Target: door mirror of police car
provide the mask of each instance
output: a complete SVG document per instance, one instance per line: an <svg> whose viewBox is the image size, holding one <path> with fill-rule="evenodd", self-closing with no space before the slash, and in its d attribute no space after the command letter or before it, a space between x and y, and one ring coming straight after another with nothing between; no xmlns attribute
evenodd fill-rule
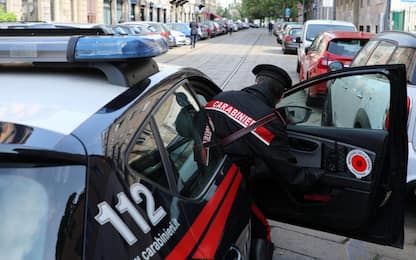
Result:
<svg viewBox="0 0 416 260"><path fill-rule="evenodd" d="M295 106L285 106L277 109L282 115L286 120L287 125L288 124L298 124L306 122L309 118L313 110L307 107Z"/></svg>
<svg viewBox="0 0 416 260"><path fill-rule="evenodd" d="M330 71L334 71L343 69L344 67L343 63L339 61L335 61L331 63L330 62L329 67Z"/></svg>

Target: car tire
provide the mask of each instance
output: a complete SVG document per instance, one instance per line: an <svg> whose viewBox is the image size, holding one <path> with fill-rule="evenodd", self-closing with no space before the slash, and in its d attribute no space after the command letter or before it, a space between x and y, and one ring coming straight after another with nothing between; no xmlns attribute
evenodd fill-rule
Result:
<svg viewBox="0 0 416 260"><path fill-rule="evenodd" d="M306 94L307 95L306 100L306 105L310 107L314 106L314 98L309 95L309 91L307 91Z"/></svg>

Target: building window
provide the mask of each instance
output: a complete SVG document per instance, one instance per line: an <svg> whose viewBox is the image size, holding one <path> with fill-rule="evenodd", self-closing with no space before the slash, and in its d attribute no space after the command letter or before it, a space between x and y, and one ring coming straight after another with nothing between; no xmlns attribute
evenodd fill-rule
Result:
<svg viewBox="0 0 416 260"><path fill-rule="evenodd" d="M145 21L145 7L144 6L140 6L140 21Z"/></svg>
<svg viewBox="0 0 416 260"><path fill-rule="evenodd" d="M166 17L166 9L163 9L163 23L166 23L167 22Z"/></svg>
<svg viewBox="0 0 416 260"><path fill-rule="evenodd" d="M136 8L136 4L132 4L131 7L130 19L129 20L135 21L136 19L136 11L135 13Z"/></svg>
<svg viewBox="0 0 416 260"><path fill-rule="evenodd" d="M104 14L103 15L104 19L104 23L107 24L111 24L111 18L112 20L111 13L111 7L110 0L104 0L103 7L104 11L103 9Z"/></svg>
<svg viewBox="0 0 416 260"><path fill-rule="evenodd" d="M157 22L160 22L160 8L157 8Z"/></svg>
<svg viewBox="0 0 416 260"><path fill-rule="evenodd" d="M153 7L150 7L149 10L149 21L153 21Z"/></svg>
<svg viewBox="0 0 416 260"><path fill-rule="evenodd" d="M51 17L51 21L55 21L55 0L51 0L50 3L50 9Z"/></svg>
<svg viewBox="0 0 416 260"><path fill-rule="evenodd" d="M371 31L371 27L372 26L368 25L366 27L366 32L370 32Z"/></svg>
<svg viewBox="0 0 416 260"><path fill-rule="evenodd" d="M362 25L359 26L359 31L363 32L364 30L364 26Z"/></svg>
<svg viewBox="0 0 416 260"><path fill-rule="evenodd" d="M378 31L378 25L376 25L375 28L375 32L377 35Z"/></svg>

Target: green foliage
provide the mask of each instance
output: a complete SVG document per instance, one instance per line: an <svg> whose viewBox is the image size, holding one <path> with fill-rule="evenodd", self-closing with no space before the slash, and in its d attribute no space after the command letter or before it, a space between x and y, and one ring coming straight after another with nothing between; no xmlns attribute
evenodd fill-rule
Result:
<svg viewBox="0 0 416 260"><path fill-rule="evenodd" d="M10 22L17 21L17 15L13 13L9 13L5 12L3 8L0 8L0 22Z"/></svg>
<svg viewBox="0 0 416 260"><path fill-rule="evenodd" d="M279 19L285 19L285 8L291 8L291 20L297 20L297 4L303 2L300 0L242 0L242 4L241 7L243 11L239 12L250 19L260 19L269 18L274 20Z"/></svg>

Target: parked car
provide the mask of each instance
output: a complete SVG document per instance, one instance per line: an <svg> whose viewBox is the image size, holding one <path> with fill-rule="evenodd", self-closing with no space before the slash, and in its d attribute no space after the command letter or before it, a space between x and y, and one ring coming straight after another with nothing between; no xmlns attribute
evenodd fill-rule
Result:
<svg viewBox="0 0 416 260"><path fill-rule="evenodd" d="M407 72L407 115L408 157L407 180L408 191L415 193L416 183L416 112L414 105L416 98L416 35L411 33L392 31L377 34L360 50L351 63L351 67L365 66L387 64L404 64ZM328 92L329 98L327 103L324 108L324 115L322 124L330 126L348 126L358 128L371 128L386 129L392 126L387 113L376 114L377 107L381 105L390 94L387 89L383 89L376 84L370 89L363 91L359 88L358 82L352 82L340 92L334 91L330 86ZM335 106L344 99L349 101L356 111L348 115L344 113L337 115L334 112Z"/></svg>
<svg viewBox="0 0 416 260"><path fill-rule="evenodd" d="M282 29L281 27L282 27L283 22L275 22L273 25L272 33L274 36L279 37L279 34ZM280 40L277 38L277 43L280 43Z"/></svg>
<svg viewBox="0 0 416 260"><path fill-rule="evenodd" d="M185 45L189 45L191 41L190 42L190 38L185 36L182 32L174 30L170 30L170 32L173 37L175 42L175 46Z"/></svg>
<svg viewBox="0 0 416 260"><path fill-rule="evenodd" d="M206 25L209 29L210 33L210 37L214 37L217 36L218 32L218 28L217 27L214 23L215 22L210 21L207 21L203 24Z"/></svg>
<svg viewBox="0 0 416 260"><path fill-rule="evenodd" d="M359 77L362 88L371 88L373 82L366 79L375 74L388 79L382 83L390 90L389 101L393 109L390 115L391 126L387 129L358 129L302 125L311 117L308 108L296 106L279 107L279 111L288 119L288 134L300 167L315 167L327 172L315 186L305 190L277 188L281 182L270 176L250 180L250 186L239 169L218 145L209 147L209 154L200 152L204 142L211 142L214 129L205 127L210 134L203 135L195 119L208 103L235 119L239 124L246 125L254 121L222 104L216 104L212 97L221 92L219 86L199 70L174 66L162 71L152 57L165 53L169 47L160 35L140 36L96 36L80 37L77 30L74 35L37 37L29 30L26 36L13 37L13 42L3 41L0 77L2 84L0 123L0 198L2 213L0 224L2 259L13 259L17 256L27 259L168 259L260 259L261 249L251 252L252 238L250 207L253 199L268 218L385 245L403 247L404 192L407 149L405 137L405 110L404 67L398 64L336 72L320 80L334 80ZM316 82L302 82L285 94L285 99L300 93ZM267 130L250 133L253 137L268 135ZM248 196L248 185L253 196ZM380 114L386 108L378 107Z"/></svg>
<svg viewBox="0 0 416 260"><path fill-rule="evenodd" d="M300 25L295 24L287 26L285 31L282 35L282 50L284 54L291 52L293 53L297 53L297 50L299 46L299 43L295 41L298 36L299 38L302 32L303 26L304 25Z"/></svg>
<svg viewBox="0 0 416 260"><path fill-rule="evenodd" d="M282 22L279 28L281 29L278 31L277 32L277 36L276 41L281 44L282 44L283 38L284 38L284 34L286 30L289 25L300 25L299 23L295 22Z"/></svg>
<svg viewBox="0 0 416 260"><path fill-rule="evenodd" d="M53 24L55 28L64 29L78 28L83 29L98 29L104 33L105 34L115 34L115 33L109 25L96 23L53 23Z"/></svg>
<svg viewBox="0 0 416 260"><path fill-rule="evenodd" d="M211 33L211 31L208 25L201 23L199 23L198 26L199 26L198 33L200 39L206 39L210 37Z"/></svg>
<svg viewBox="0 0 416 260"><path fill-rule="evenodd" d="M220 34L226 34L227 32L227 24L225 20L221 19L217 19L216 18L215 23L217 23L219 27Z"/></svg>
<svg viewBox="0 0 416 260"><path fill-rule="evenodd" d="M182 32L185 36L190 38L191 36L191 29L187 23L167 23L166 26L172 30L174 30Z"/></svg>
<svg viewBox="0 0 416 260"><path fill-rule="evenodd" d="M330 70L329 66L332 62L337 61L341 62L346 67L349 65L354 57L358 52L374 35L373 33L359 32L349 32L336 31L332 32L323 32L317 35L311 46L306 48L306 54L300 68L300 79L303 80L307 79L329 72ZM327 85L321 84L313 88L308 88L307 99L307 104L311 105L318 99L322 99L322 96L325 96L327 91L326 86Z"/></svg>
<svg viewBox="0 0 416 260"><path fill-rule="evenodd" d="M157 22L146 21L136 22L131 21L129 22L125 22L120 24L127 25L140 25L149 26L153 27L156 33L161 35L167 42L170 48L171 47L175 46L175 41L172 36L168 27L164 24Z"/></svg>
<svg viewBox="0 0 416 260"><path fill-rule="evenodd" d="M35 29L50 28L55 28L55 26L53 23L41 22L29 22L22 21L18 22L0 22L0 29L24 29L31 28Z"/></svg>
<svg viewBox="0 0 416 260"><path fill-rule="evenodd" d="M124 25L115 25L111 27L115 34L124 35L138 35L142 34L142 31L138 28L137 27L135 28L130 26Z"/></svg>
<svg viewBox="0 0 416 260"><path fill-rule="evenodd" d="M312 42L319 33L325 31L348 31L353 32L357 31L357 30L354 24L349 22L329 20L309 20L305 22L302 33L302 35L295 40L300 44L297 53L297 66L296 68L297 72L300 72L300 68L305 57L305 49L310 46Z"/></svg>
<svg viewBox="0 0 416 260"><path fill-rule="evenodd" d="M158 34L156 30L152 25L146 24L125 24L121 26L124 26L129 27L131 31L132 31L136 34L141 35L151 35Z"/></svg>

